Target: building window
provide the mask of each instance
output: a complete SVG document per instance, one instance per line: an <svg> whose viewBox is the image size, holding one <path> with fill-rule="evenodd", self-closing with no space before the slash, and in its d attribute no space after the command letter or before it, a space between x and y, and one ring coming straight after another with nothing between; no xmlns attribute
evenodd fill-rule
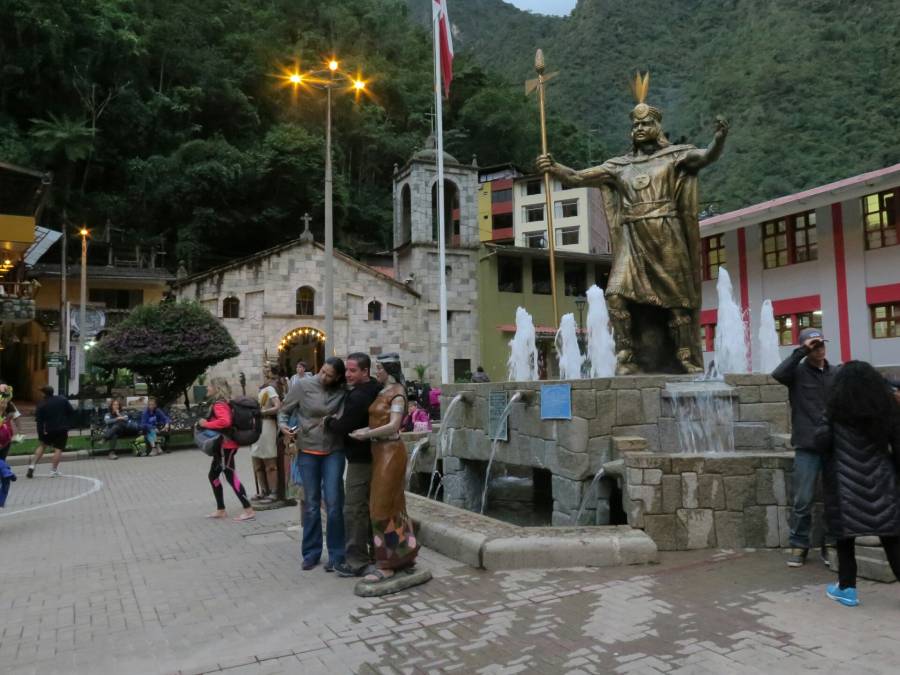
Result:
<svg viewBox="0 0 900 675"><path fill-rule="evenodd" d="M502 292L521 293L523 284L522 279L522 262L520 258L506 257L498 257L498 290Z"/></svg>
<svg viewBox="0 0 900 675"><path fill-rule="evenodd" d="M776 331L779 338L779 345L786 346L799 344L799 334L802 330L812 327L822 329L822 313L820 309L815 311L792 314L779 315L775 316Z"/></svg>
<svg viewBox="0 0 900 675"><path fill-rule="evenodd" d="M872 337L876 339L900 337L900 302L880 304L870 306L871 316Z"/></svg>
<svg viewBox="0 0 900 675"><path fill-rule="evenodd" d="M368 303L367 310L367 317L369 321L382 321L382 305L378 300L373 300Z"/></svg>
<svg viewBox="0 0 900 675"><path fill-rule="evenodd" d="M511 187L506 189L496 190L492 192L491 198L492 204L503 203L507 203L512 201L512 191Z"/></svg>
<svg viewBox="0 0 900 675"><path fill-rule="evenodd" d="M509 229L513 228L513 217L512 213L508 213L504 214L492 214L492 230L505 229Z"/></svg>
<svg viewBox="0 0 900 675"><path fill-rule="evenodd" d="M529 248L537 248L542 249L547 247L547 243L545 237L545 233L542 229L541 231L528 232L524 233L525 245Z"/></svg>
<svg viewBox="0 0 900 675"><path fill-rule="evenodd" d="M724 235L720 234L702 238L702 266L704 280L714 280L718 278L719 267L726 265L726 255L724 241Z"/></svg>
<svg viewBox="0 0 900 675"><path fill-rule="evenodd" d="M764 268L769 269L817 259L817 243L816 216L814 211L809 211L762 224L763 240Z"/></svg>
<svg viewBox="0 0 900 675"><path fill-rule="evenodd" d="M570 245L577 245L579 242L579 235L580 227L574 227L562 228L556 231L557 240L557 244L561 246Z"/></svg>
<svg viewBox="0 0 900 675"><path fill-rule="evenodd" d="M525 195L537 195L542 194L542 179L536 179L534 180L530 180L525 183Z"/></svg>
<svg viewBox="0 0 900 675"><path fill-rule="evenodd" d="M538 295L551 295L551 280L549 260L533 258L531 263L532 267L532 293Z"/></svg>
<svg viewBox="0 0 900 675"><path fill-rule="evenodd" d="M578 200L575 199L568 200L556 201L554 205L554 214L556 218L578 217Z"/></svg>
<svg viewBox="0 0 900 675"><path fill-rule="evenodd" d="M470 359L454 359L453 365L454 377L454 382L464 382L471 381L471 363Z"/></svg>
<svg viewBox="0 0 900 675"><path fill-rule="evenodd" d="M128 290L120 289L113 289L91 288L88 292L88 301L91 303L103 303L107 309L112 309L125 310L132 309L143 304L143 289Z"/></svg>
<svg viewBox="0 0 900 675"><path fill-rule="evenodd" d="M306 286L302 286L296 290L296 314L299 316L312 316L315 312L315 291L312 287Z"/></svg>
<svg viewBox="0 0 900 675"><path fill-rule="evenodd" d="M224 299L223 304L223 318L239 318L239 313L240 303L238 298L232 296Z"/></svg>
<svg viewBox="0 0 900 675"><path fill-rule="evenodd" d="M715 347L716 323L709 323L707 324L701 324L700 328L701 342L705 352L711 352L715 351Z"/></svg>
<svg viewBox="0 0 900 675"><path fill-rule="evenodd" d="M892 190L867 196L862 199L866 238L866 249L873 249L896 245L898 241L898 226L900 226L900 218L898 214L900 207L896 198L896 190Z"/></svg>
<svg viewBox="0 0 900 675"><path fill-rule="evenodd" d="M529 205L524 207L524 219L526 223L537 222L542 222L544 219L544 204L536 204L534 205Z"/></svg>
<svg viewBox="0 0 900 675"><path fill-rule="evenodd" d="M594 280L596 285L601 289L605 290L608 281L609 273L609 268L603 265L594 265Z"/></svg>
<svg viewBox="0 0 900 675"><path fill-rule="evenodd" d="M567 296L575 296L584 295L587 289L587 273L585 264L581 263L566 262L564 270L564 283L565 289L564 294Z"/></svg>

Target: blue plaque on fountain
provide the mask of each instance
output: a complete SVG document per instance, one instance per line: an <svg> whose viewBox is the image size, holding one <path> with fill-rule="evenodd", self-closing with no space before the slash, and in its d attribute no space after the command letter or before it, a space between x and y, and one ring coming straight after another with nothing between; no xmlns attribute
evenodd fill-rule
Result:
<svg viewBox="0 0 900 675"><path fill-rule="evenodd" d="M558 384L549 384L541 385L541 420L563 419L572 420L571 391L571 384L565 383Z"/></svg>

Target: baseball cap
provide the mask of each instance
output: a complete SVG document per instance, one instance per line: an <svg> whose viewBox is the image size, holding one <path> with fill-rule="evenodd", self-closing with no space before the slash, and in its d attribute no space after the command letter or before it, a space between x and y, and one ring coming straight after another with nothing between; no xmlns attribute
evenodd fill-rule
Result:
<svg viewBox="0 0 900 675"><path fill-rule="evenodd" d="M803 344L810 339L817 339L825 342L829 341L824 338L824 335L820 329L811 327L802 330L799 334L799 343Z"/></svg>

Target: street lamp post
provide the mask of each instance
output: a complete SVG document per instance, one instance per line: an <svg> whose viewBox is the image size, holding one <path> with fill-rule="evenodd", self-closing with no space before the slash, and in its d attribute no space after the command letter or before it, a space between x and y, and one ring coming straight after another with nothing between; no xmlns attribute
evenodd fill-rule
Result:
<svg viewBox="0 0 900 675"><path fill-rule="evenodd" d="M77 370L79 391L80 392L81 375L85 370L86 322L87 278L87 240L89 232L86 227L82 227L78 232L82 239L80 281L79 333L78 348L77 352L78 356L78 366Z"/></svg>
<svg viewBox="0 0 900 675"><path fill-rule="evenodd" d="M332 89L343 88L354 93L356 97L365 91L366 85L359 75L354 77L340 70L339 62L334 57L326 63L327 69L314 70L301 73L296 69L281 76L296 92L302 86L326 90L326 141L324 195L324 245L325 267L324 298L325 334L325 356L333 356L335 352L334 331L334 271L333 248L334 241L333 206L332 139Z"/></svg>

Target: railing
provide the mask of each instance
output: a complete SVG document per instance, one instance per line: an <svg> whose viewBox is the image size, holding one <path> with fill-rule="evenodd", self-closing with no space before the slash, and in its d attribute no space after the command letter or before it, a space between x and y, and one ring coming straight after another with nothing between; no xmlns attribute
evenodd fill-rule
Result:
<svg viewBox="0 0 900 675"><path fill-rule="evenodd" d="M34 287L31 282L0 282L0 321L16 323L31 321L35 318L35 302L32 298Z"/></svg>
<svg viewBox="0 0 900 675"><path fill-rule="evenodd" d="M36 286L30 281L25 282L0 282L0 298L24 298L28 299L32 298Z"/></svg>

